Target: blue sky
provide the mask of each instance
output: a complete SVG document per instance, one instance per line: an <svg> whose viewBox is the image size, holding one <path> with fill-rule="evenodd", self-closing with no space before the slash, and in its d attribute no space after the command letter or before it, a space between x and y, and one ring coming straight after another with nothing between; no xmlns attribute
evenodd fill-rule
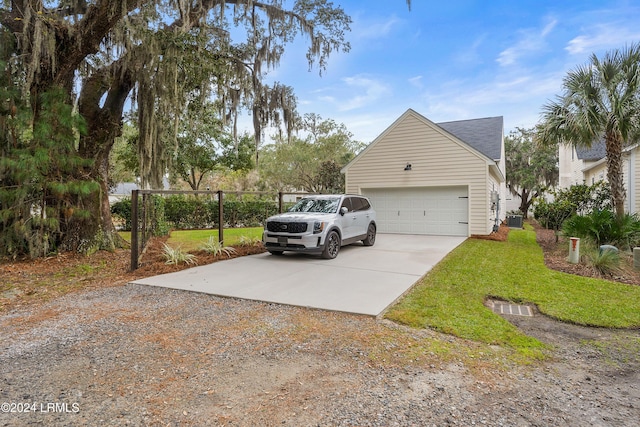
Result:
<svg viewBox="0 0 640 427"><path fill-rule="evenodd" d="M353 18L352 31L346 35L352 47L349 53L335 53L329 60L327 68L320 77L316 68L309 72L304 54L306 47L302 40L291 46L279 67L268 74L270 78L293 87L298 98L299 113L315 113L344 124L357 140L369 143L410 107L435 122L498 116L504 116L505 134L517 127L532 127L538 122L542 105L561 93L563 76L572 69L587 63L592 52L598 55L640 41L640 1L589 1L457 0L441 1L413 0L409 11L404 0L333 0Z"/></svg>

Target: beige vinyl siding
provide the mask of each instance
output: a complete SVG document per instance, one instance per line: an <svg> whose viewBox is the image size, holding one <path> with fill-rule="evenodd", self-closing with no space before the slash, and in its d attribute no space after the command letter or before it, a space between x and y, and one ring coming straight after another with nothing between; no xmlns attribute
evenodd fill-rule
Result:
<svg viewBox="0 0 640 427"><path fill-rule="evenodd" d="M578 159L576 151L573 146L561 144L559 150L559 188L568 188L573 185L583 184L583 180L586 180L583 170L593 164L593 161L586 161Z"/></svg>
<svg viewBox="0 0 640 427"><path fill-rule="evenodd" d="M625 210L628 213L632 214L640 212L639 188L640 182L638 167L640 167L640 157L637 146L626 152L624 159L623 166L624 184L626 193Z"/></svg>
<svg viewBox="0 0 640 427"><path fill-rule="evenodd" d="M640 213L640 155L638 147L633 147L623 154L623 164L622 168L623 174L623 184L626 192L625 209L626 213ZM607 166L605 160L593 163L583 171L584 181L585 185L592 185L597 182L602 181L608 181L607 172Z"/></svg>
<svg viewBox="0 0 640 427"><path fill-rule="evenodd" d="M486 159L472 150L439 131L430 124L412 114L406 114L402 120L391 127L370 145L346 170L346 191L350 193L360 193L362 188L465 186L469 187L469 218L471 234L487 234L488 212L488 168ZM407 163L411 164L411 171L403 171Z"/></svg>
<svg viewBox="0 0 640 427"><path fill-rule="evenodd" d="M600 164L586 171L584 175L584 184L588 185L592 185L600 181L607 181L606 172L606 162L601 162ZM581 182L575 184L581 184Z"/></svg>
<svg viewBox="0 0 640 427"><path fill-rule="evenodd" d="M636 213L640 212L640 155L637 148L632 150L630 154L630 161L629 172L630 176L628 181L632 183L628 196L632 202L630 204L632 212L629 213Z"/></svg>

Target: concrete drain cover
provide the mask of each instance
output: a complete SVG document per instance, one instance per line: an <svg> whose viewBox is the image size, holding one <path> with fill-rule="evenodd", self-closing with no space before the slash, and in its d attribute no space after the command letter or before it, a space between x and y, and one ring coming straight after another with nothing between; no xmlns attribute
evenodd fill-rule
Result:
<svg viewBox="0 0 640 427"><path fill-rule="evenodd" d="M507 302L499 301L488 301L488 305L494 312L498 314L502 314L524 316L533 317L533 312L530 306L524 305L520 305Z"/></svg>

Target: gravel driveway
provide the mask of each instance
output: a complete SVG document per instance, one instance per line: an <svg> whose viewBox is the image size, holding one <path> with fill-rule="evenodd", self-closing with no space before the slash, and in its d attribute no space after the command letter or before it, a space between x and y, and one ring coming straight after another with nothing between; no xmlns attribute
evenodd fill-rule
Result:
<svg viewBox="0 0 640 427"><path fill-rule="evenodd" d="M554 346L549 360L524 366L514 363L512 351L462 340L434 332L407 329L369 317L242 300L147 286L127 285L71 294L40 305L20 309L0 315L0 383L0 426L44 425L49 426L101 425L214 426L441 426L445 425L538 426L636 426L640 415L640 332L582 328L558 323L542 317L510 319L530 334Z"/></svg>

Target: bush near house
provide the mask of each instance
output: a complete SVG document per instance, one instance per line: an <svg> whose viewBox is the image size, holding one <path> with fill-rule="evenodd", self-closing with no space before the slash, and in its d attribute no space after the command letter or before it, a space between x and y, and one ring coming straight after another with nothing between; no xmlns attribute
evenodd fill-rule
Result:
<svg viewBox="0 0 640 427"><path fill-rule="evenodd" d="M150 227L152 231L153 235L160 236L167 235L170 229L169 224L167 224L165 213L165 200L160 196L153 195L150 200L153 206L150 217L146 219L151 222ZM111 212L114 222L120 231L131 231L131 198L125 198L111 205Z"/></svg>
<svg viewBox="0 0 640 427"><path fill-rule="evenodd" d="M611 208L610 188L603 182L599 182L589 186L584 184L572 186L566 189L562 189L551 192L553 200L550 202L544 199L537 199L534 204L534 217L543 227L559 231L565 221L574 215L581 214L587 214L597 210L606 210Z"/></svg>
<svg viewBox="0 0 640 427"><path fill-rule="evenodd" d="M584 215L575 215L566 220L563 224L562 231L565 236L572 236L587 240L591 243L597 246L608 244L615 246L621 249L630 249L640 244L640 218L636 215L627 214L623 217L622 221L618 221L613 211L607 209L603 210L596 210Z"/></svg>

